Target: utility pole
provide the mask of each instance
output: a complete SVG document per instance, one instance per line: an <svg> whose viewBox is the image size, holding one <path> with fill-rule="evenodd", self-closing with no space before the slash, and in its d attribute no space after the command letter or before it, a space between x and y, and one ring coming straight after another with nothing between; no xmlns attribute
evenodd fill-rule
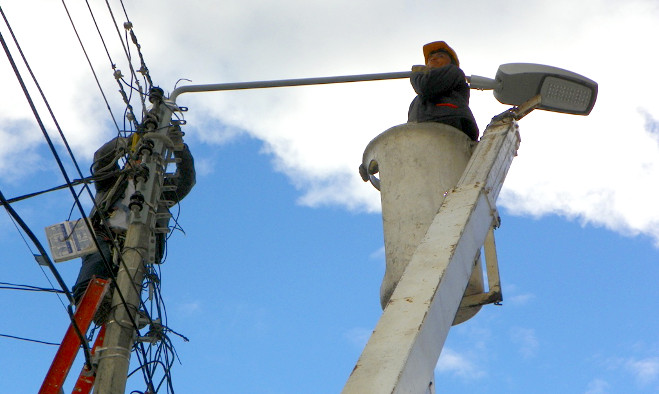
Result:
<svg viewBox="0 0 659 394"><path fill-rule="evenodd" d="M172 109L165 103L161 88L153 88L149 95L153 107L143 122L145 132L141 139L138 151L142 166L148 170L135 177L136 191L131 198L131 209L130 222L117 275L117 291L113 293L112 307L106 327L106 335L103 347L98 349L99 361L94 392L105 394L124 394L130 362L130 355L137 332L136 325L146 264L156 262L151 261L155 250L155 224L157 209L160 203L160 196L163 188L164 174L172 150L171 141L166 137L171 125Z"/></svg>

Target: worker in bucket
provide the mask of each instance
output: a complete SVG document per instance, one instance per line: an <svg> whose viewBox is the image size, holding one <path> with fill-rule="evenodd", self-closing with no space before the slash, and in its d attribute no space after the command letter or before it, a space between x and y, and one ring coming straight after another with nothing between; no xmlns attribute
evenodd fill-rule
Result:
<svg viewBox="0 0 659 394"><path fill-rule="evenodd" d="M459 61L456 53L445 41L436 41L424 45L423 50L425 61L425 66L413 66L412 70L411 83L417 95L410 105L408 116L408 122L436 122L452 126L462 131L474 141L478 139L479 131L473 115L469 107L470 90L464 73L459 67Z"/></svg>
<svg viewBox="0 0 659 394"><path fill-rule="evenodd" d="M479 130L473 115L469 107L470 89L467 84L465 74L459 67L459 60L455 51L445 41L436 41L424 45L423 50L425 65L413 66L410 81L417 95L410 105L408 116L408 123L423 122L437 122L454 127L462 131L473 141L477 141L479 136ZM369 181L369 175L377 173L377 168L367 169L363 163L359 167L359 172L363 181Z"/></svg>

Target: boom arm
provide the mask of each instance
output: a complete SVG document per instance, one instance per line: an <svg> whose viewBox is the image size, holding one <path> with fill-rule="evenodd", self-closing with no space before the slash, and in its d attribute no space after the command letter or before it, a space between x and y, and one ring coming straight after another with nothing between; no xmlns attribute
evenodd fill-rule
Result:
<svg viewBox="0 0 659 394"><path fill-rule="evenodd" d="M470 277L476 255L484 243L488 233L498 221L495 203L520 141L516 120L536 106L535 102L519 116L515 111L509 111L496 118L486 129L457 186L448 194L422 242L416 250L343 390L343 394L384 393L425 393L433 379L433 371Z"/></svg>

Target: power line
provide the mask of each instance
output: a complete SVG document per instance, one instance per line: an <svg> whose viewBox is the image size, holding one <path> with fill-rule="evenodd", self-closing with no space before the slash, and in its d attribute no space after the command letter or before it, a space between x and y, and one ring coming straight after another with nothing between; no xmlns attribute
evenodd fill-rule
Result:
<svg viewBox="0 0 659 394"><path fill-rule="evenodd" d="M73 313L73 307L75 300L42 245L27 225L10 205L0 191L0 200L9 214L16 220L23 230L28 235L39 251L43 260L49 268L64 291L69 301L69 305L66 309L68 313L71 323L83 346L85 359L86 364L91 368L91 356L89 347L74 318ZM81 213L85 217L83 209L66 171L38 113L30 94L16 65L2 34L0 32L0 41L29 105L53 155ZM2 11L3 18L11 32L11 28L7 19ZM16 38L12 31L12 36L17 44ZM94 240L98 248L98 243L94 237ZM23 55L23 60L28 63ZM76 162L76 167L80 170ZM34 74L30 72L33 77L34 79Z"/></svg>
<svg viewBox="0 0 659 394"><path fill-rule="evenodd" d="M91 365L90 351L86 341L79 328L74 318L71 305L75 303L72 295L68 289L61 276L48 256L48 255L38 239L21 218L7 202L1 191L0 192L0 201L2 201L6 210L21 227L31 240L41 254L43 260L48 266L66 295L70 302L69 307L67 310L72 326L75 330L83 346L85 357L87 364ZM4 46L5 42L0 33L0 40Z"/></svg>
<svg viewBox="0 0 659 394"><path fill-rule="evenodd" d="M111 66L115 79L116 79L120 89L120 92L127 106L127 110L129 114L129 119L134 122L134 126L137 127L138 125L137 121L133 112L132 105L130 104L130 100L126 94L120 81L122 77L121 71L117 69L116 64L112 59L108 49L107 45L98 25L96 18L88 0L86 0L87 7L93 22ZM129 62L130 68L133 74L134 73L129 57ZM120 36L120 40L125 51L125 46ZM113 17L114 24L116 28L116 22Z"/></svg>
<svg viewBox="0 0 659 394"><path fill-rule="evenodd" d="M78 197L57 153L36 109L29 93L26 88L22 78L3 39L2 38L3 45L8 58L13 68L19 83L22 88L39 126L62 173L74 199L75 205L77 205L83 219L87 219ZM58 131L77 170L80 177L84 178L81 170L57 120L42 89L35 76L8 21L0 6L0 11L23 61L27 68L51 116ZM86 187L90 197L94 201L91 191ZM97 247L99 246L95 238L93 239ZM92 233L86 220L84 221Z"/></svg>
<svg viewBox="0 0 659 394"><path fill-rule="evenodd" d="M32 339L21 337L5 334L0 334L0 337L4 337L14 339L25 341L32 342L49 345L59 346L61 344L59 343L55 343Z"/></svg>
<svg viewBox="0 0 659 394"><path fill-rule="evenodd" d="M74 195L75 194L70 181L62 163L48 134L28 91L6 43L2 34L0 32L0 42L15 73L25 95L29 105L44 136L65 178L67 183ZM0 191L0 200L12 217L17 220L19 224L28 235L47 261L60 285L66 292L72 305L74 301L66 285L50 260L47 254L36 237L25 223L9 204L2 193Z"/></svg>
<svg viewBox="0 0 659 394"><path fill-rule="evenodd" d="M30 95L16 66L12 56L7 47L4 39L0 33L0 39L10 62L18 80L23 90L27 100L39 125L41 130L60 169L64 177L82 216L86 219L86 216L75 191L72 186L72 183L69 178L58 155L48 134L35 107ZM29 67L26 58L23 56L22 51L20 51L23 59L27 66L36 84L36 78ZM82 175L80 169L75 160L71 151L69 150L71 154L73 160L81 177ZM108 266L110 273L112 270L109 262L105 260L105 256L101 255L104 259L104 263ZM54 266L51 266L51 270L53 270L57 277L59 275ZM38 90L42 93L42 97L47 105L47 101L41 89ZM60 134L66 143L66 140L61 130L58 125L58 129L60 130ZM9 23L3 13L3 16L8 27L11 30ZM12 36L16 44L20 49L16 38L12 32ZM3 195L2 204L8 204ZM93 239L97 247L99 247L97 240L94 237ZM57 122L51 110L51 114L57 125ZM26 232L32 232L25 225ZM94 202L94 199L90 191L90 196ZM71 304L75 304L70 297ZM136 323L132 322L134 326L137 327ZM85 220L86 225L89 226L88 222ZM47 255L43 252L41 253L47 257ZM63 288L68 291L65 285ZM119 294L121 297L123 302L123 296ZM92 232L91 228L89 232ZM75 25L74 28L75 31Z"/></svg>
<svg viewBox="0 0 659 394"><path fill-rule="evenodd" d="M141 354L138 351L138 357L142 366L141 370L142 370L148 388L153 390L153 385L152 378L153 374L150 370L149 364L144 364L141 359L140 355L146 360L148 357L141 342L133 345L141 350ZM151 81L138 43L136 37L132 31L132 24L128 22L123 26L128 30L130 30L131 37L133 42L137 47L142 65L140 71L144 74L150 85ZM131 77L135 77L143 107L145 110L144 95L141 89L141 87L137 81L137 76L132 66L132 63L130 55L122 39L121 41L128 60L131 71ZM128 119L136 122L135 116L132 112L132 108L129 97L128 97L120 83L120 92L127 106L127 111L132 119ZM120 75L110 57L106 46L106 52L115 71L115 77L119 82ZM106 1L109 10L115 25L117 32L121 38L118 27L110 6ZM166 379L168 383L168 387L172 389L171 384L171 377L169 373L169 367L166 370ZM139 331L137 325L130 313L129 313L128 315L136 331ZM122 302L125 306L126 302L118 287L114 286L117 290ZM125 268L125 263L121 257L119 260L121 265ZM88 3L88 7L93 19L95 20L91 9ZM146 306L140 299L140 305L146 308ZM101 31L97 28L98 32L102 39ZM152 326L154 324L153 320L149 318ZM103 45L105 46L105 40L102 38ZM136 123L136 130L139 126ZM132 83L131 85L130 84L132 90Z"/></svg>
<svg viewBox="0 0 659 394"><path fill-rule="evenodd" d="M5 282L0 282L0 289L10 290L14 290L31 291L36 292L59 293L63 293L65 291L52 288L45 288L36 286L28 285L16 284Z"/></svg>
<svg viewBox="0 0 659 394"><path fill-rule="evenodd" d="M158 388L165 380L167 383L167 389L173 391L173 387L171 383L171 377L170 370L171 364L169 354L170 351L176 354L170 341L166 335L167 331L174 332L160 326L161 328L158 334L158 339L161 343L153 356L150 351L148 356L145 351L142 343L136 343L133 347L141 349L141 358L138 351L138 357L142 366L140 369L144 373L145 381L150 390L154 387L152 379L156 371L149 366L165 365L165 371L163 379L159 383ZM75 202L84 217L84 211L81 206L78 196L73 189L74 184L80 184L70 181L64 169L60 159L48 135L26 87L17 69L9 51L3 39L2 38L3 47L21 85L31 108L49 146L68 184L62 186L24 196L11 200L16 201L35 196L50 191L66 188L68 187L72 192ZM30 237L40 251L42 259L48 264L56 278L64 290L61 292L66 294L72 304L72 297L53 265L44 249L38 242L31 231L9 204L11 202L5 199L0 192L0 197L1 205L4 205L12 218L22 227L24 232ZM64 136L44 95L21 50L16 38L12 31L12 36L16 44L31 75L38 87L43 99L47 106L65 144L81 176L81 172ZM118 130L118 126L110 109L109 104L97 77L77 30L66 5L63 0L63 3L70 21L86 56L102 95L114 122ZM132 24L125 25L127 30L130 30L130 35L133 42L137 47L142 65L140 71L147 79L150 85L151 81L135 35L132 29ZM124 46L131 68L132 73L131 76L138 80L137 76L132 66L130 55L125 46ZM144 106L144 95L141 91L141 86L136 82L139 88L140 97ZM160 316L160 310L159 306L161 301L158 288L157 305L158 303L158 313ZM130 110L130 99L126 96L124 91L123 96ZM155 361L146 362L150 354L154 357ZM6 287L17 290L26 290L29 288L10 287ZM131 316L132 324L139 333L136 323ZM89 364L88 350L85 346L85 355ZM5 22L11 31L9 24L3 12ZM158 361L162 356L166 361L163 363ZM72 319L72 310L69 305L69 314ZM37 291L46 291L34 288L30 290ZM86 345L85 339L81 339L82 344ZM123 297L119 292L119 295L125 305ZM153 321L149 317L152 326L155 326ZM141 302L142 306L146 307L145 302ZM91 192L87 186L86 188L91 196ZM82 334L77 329L79 336ZM115 27L118 28L115 20ZM106 53L109 53L106 46ZM134 89L131 83L130 88ZM145 359L142 363L142 357ZM87 183L82 181L79 183ZM92 195L92 201L94 200Z"/></svg>
<svg viewBox="0 0 659 394"><path fill-rule="evenodd" d="M86 184L92 182L93 177L86 177L88 178L73 180L70 185L66 184L57 186L37 192L35 192L13 198L7 199L7 202L11 204L12 203L24 200L38 196L44 194L51 192L68 188L70 186L76 186L82 184ZM2 206L2 203L0 203L0 206Z"/></svg>
<svg viewBox="0 0 659 394"><path fill-rule="evenodd" d="M91 70L97 85L105 102L107 108L118 132L120 133L121 131L119 127L113 114L106 96L101 86L100 82L93 66L78 32L74 22L64 0L61 1L64 7L72 27L79 42L89 66Z"/></svg>
<svg viewBox="0 0 659 394"><path fill-rule="evenodd" d="M132 78L134 75L136 84L137 84L144 113L146 112L146 104L144 100L145 93L139 83L139 79L136 72L133 67L130 52L122 39L116 19L108 0L106 0L106 4L111 17L125 53L131 73ZM137 39L132 30L132 26L124 7L123 9L127 22L123 24L126 31L130 31L131 37L138 51L141 61L141 65L140 72L146 72L145 77L148 77L148 81L151 86L151 79L148 76L148 70L144 64L144 60L141 54L140 47L137 41ZM150 89L150 86L146 86L146 90Z"/></svg>

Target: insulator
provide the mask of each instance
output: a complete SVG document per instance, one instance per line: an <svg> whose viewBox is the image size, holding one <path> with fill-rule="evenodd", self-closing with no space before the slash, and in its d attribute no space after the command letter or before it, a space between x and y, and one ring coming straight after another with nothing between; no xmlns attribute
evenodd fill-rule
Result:
<svg viewBox="0 0 659 394"><path fill-rule="evenodd" d="M141 165L135 168L134 178L136 181L140 181L145 182L148 180L150 172L149 173L149 169L145 164L141 164Z"/></svg>
<svg viewBox="0 0 659 394"><path fill-rule="evenodd" d="M130 202L128 206L131 211L136 211L134 210L140 211L142 210L144 202L145 202L144 196L138 191L136 191L130 198Z"/></svg>
<svg viewBox="0 0 659 394"><path fill-rule="evenodd" d="M138 150L140 154L143 154L148 153L149 155L153 154L154 143L152 140L143 138L141 141L141 144Z"/></svg>
<svg viewBox="0 0 659 394"><path fill-rule="evenodd" d="M158 121L157 117L152 114L147 114L144 119L143 122L143 128L148 131L148 130L152 130L157 129L158 125Z"/></svg>
<svg viewBox="0 0 659 394"><path fill-rule="evenodd" d="M163 96L164 96L164 92L161 88L157 87L153 87L150 89L149 96L149 102L154 103L162 100Z"/></svg>

